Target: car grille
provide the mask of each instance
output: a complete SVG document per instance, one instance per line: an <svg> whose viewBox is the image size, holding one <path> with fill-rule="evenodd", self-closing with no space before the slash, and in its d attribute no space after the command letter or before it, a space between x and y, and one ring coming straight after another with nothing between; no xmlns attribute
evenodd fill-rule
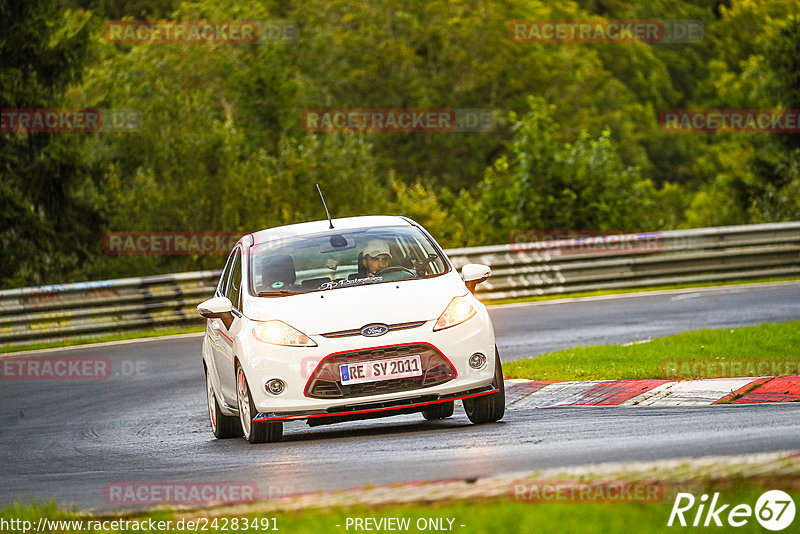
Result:
<svg viewBox="0 0 800 534"><path fill-rule="evenodd" d="M385 394L419 389L441 384L456 378L457 374L451 363L430 344L412 344L393 346L330 355L322 361L308 382L305 392L306 396L313 398L349 398ZM366 361L376 361L414 355L419 355L422 368L422 376L346 385L341 384L338 366L344 363L354 363Z"/></svg>
<svg viewBox="0 0 800 534"><path fill-rule="evenodd" d="M324 337L329 338L335 338L357 336L362 335L361 332L362 328L352 329L332 332L320 334ZM416 322L396 323L398 324L387 325L387 332L415 328L423 325L426 321L414 321Z"/></svg>

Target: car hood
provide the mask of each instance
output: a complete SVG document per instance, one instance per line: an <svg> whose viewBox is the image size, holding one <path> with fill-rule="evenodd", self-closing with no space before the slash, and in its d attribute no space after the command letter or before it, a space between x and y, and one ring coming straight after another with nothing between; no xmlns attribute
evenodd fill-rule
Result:
<svg viewBox="0 0 800 534"><path fill-rule="evenodd" d="M452 299L467 292L464 284L457 273L453 272L436 278L413 280L349 287L282 297L266 297L250 299L246 312L250 319L263 321L278 319L307 334L312 335L358 328L374 323L392 324L437 319Z"/></svg>

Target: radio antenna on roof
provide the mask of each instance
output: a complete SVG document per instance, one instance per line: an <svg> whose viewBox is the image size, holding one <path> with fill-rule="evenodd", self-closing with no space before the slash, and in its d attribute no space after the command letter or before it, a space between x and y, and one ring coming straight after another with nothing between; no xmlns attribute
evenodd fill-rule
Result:
<svg viewBox="0 0 800 534"><path fill-rule="evenodd" d="M329 221L330 227L328 228L333 229L335 229L334 228L331 217L326 204L324 197L318 184L315 184L318 191L323 204L323 206L326 212L327 217Z"/></svg>

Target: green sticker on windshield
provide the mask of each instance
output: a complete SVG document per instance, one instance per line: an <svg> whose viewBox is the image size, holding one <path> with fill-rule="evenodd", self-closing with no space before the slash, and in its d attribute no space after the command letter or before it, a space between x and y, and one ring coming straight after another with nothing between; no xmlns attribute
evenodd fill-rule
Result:
<svg viewBox="0 0 800 534"><path fill-rule="evenodd" d="M279 281L272 283L271 287L277 289L282 288L284 285L284 283L280 281Z"/></svg>

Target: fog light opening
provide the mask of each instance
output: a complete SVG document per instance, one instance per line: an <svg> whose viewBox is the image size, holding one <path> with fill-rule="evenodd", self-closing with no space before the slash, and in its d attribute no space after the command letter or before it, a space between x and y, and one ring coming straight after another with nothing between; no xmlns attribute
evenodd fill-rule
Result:
<svg viewBox="0 0 800 534"><path fill-rule="evenodd" d="M267 381L265 385L266 391L270 394L275 395L279 395L284 392L286 384L282 380L278 379L272 379Z"/></svg>
<svg viewBox="0 0 800 534"><path fill-rule="evenodd" d="M469 364L471 368L476 369L481 369L486 366L487 358L484 354L480 353L474 353L469 359Z"/></svg>

